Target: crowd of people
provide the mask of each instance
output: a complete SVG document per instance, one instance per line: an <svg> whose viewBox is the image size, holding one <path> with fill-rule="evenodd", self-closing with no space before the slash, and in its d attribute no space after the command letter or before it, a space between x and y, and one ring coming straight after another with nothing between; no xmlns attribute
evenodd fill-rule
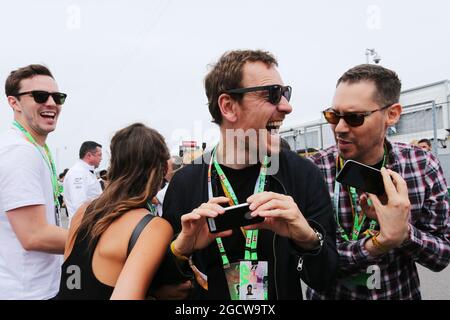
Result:
<svg viewBox="0 0 450 320"><path fill-rule="evenodd" d="M162 134L141 123L135 123L117 131L111 140L109 168L98 177L93 173L102 160L102 146L92 140L81 144L78 162L58 177L55 164L45 140L55 129L67 95L60 92L51 71L43 65L29 65L11 72L5 83L5 93L13 114L11 127L2 134L0 142L0 299L161 299L280 300L303 299L301 279L307 286L306 299L421 299L420 286L416 263L435 271L443 270L450 262L450 224L447 186L440 163L429 149L388 141L385 132L399 121L402 111L399 101L401 82L395 72L378 65L358 65L345 72L338 80L332 103L323 113L335 136L336 144L309 157L300 157L281 141L277 131L292 110L289 100L294 89L284 84L278 69L278 62L271 53L257 50L236 50L224 53L206 75L204 83L210 115L220 129L220 141L200 158L180 168L178 159L170 155ZM354 160L382 171L385 194L377 196L337 182L335 177L347 160ZM223 217L226 206L248 203L251 217L260 217L262 222L217 233L210 232L211 219ZM61 225L61 210L65 206L71 224L68 230Z"/></svg>

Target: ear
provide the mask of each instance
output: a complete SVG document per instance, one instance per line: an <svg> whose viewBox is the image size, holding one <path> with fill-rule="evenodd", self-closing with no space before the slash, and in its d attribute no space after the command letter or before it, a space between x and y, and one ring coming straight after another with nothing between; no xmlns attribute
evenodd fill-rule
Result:
<svg viewBox="0 0 450 320"><path fill-rule="evenodd" d="M387 115L386 123L388 127L391 126L395 125L399 120L402 112L402 106L398 103L394 104L388 108L386 113Z"/></svg>
<svg viewBox="0 0 450 320"><path fill-rule="evenodd" d="M8 103L15 112L20 112L22 111L22 107L20 103L18 103L18 98L11 96L9 96L7 97Z"/></svg>
<svg viewBox="0 0 450 320"><path fill-rule="evenodd" d="M224 119L230 122L235 122L237 119L237 103L231 98L229 94L224 93L219 96L218 100L218 104L223 118Z"/></svg>

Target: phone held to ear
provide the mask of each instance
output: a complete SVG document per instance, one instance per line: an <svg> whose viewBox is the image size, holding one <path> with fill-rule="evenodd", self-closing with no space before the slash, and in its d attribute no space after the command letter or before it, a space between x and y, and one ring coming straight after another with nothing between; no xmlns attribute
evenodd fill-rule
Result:
<svg viewBox="0 0 450 320"><path fill-rule="evenodd" d="M380 170L374 168L364 164L358 162L353 160L347 160L341 170L337 175L336 180L342 184L347 186L351 186L359 190L369 193L377 195L383 195L385 192L383 178Z"/></svg>
<svg viewBox="0 0 450 320"><path fill-rule="evenodd" d="M207 219L209 231L212 233L216 233L240 227L254 224L259 223L264 221L264 218L259 216L255 217L251 217L251 211L248 203L244 203L224 208L225 213L219 215L215 218L209 218Z"/></svg>

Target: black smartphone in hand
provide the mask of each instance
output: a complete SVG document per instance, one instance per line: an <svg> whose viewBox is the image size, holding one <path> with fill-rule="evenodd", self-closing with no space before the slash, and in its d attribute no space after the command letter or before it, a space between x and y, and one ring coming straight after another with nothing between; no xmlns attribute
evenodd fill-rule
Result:
<svg viewBox="0 0 450 320"><path fill-rule="evenodd" d="M341 170L338 174L335 180L344 185L354 187L359 190L377 195L383 195L385 192L384 184L382 175L380 170L374 168L364 164L358 162L353 160L347 160Z"/></svg>
<svg viewBox="0 0 450 320"><path fill-rule="evenodd" d="M251 217L251 211L248 203L240 204L224 208L225 212L215 218L209 218L207 219L209 231L212 233L216 233L240 227L254 224L259 223L264 221L264 218L259 216L255 217Z"/></svg>

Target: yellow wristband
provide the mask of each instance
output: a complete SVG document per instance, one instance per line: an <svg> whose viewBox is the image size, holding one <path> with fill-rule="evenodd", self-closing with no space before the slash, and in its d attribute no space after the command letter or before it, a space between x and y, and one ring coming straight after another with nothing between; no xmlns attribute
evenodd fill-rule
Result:
<svg viewBox="0 0 450 320"><path fill-rule="evenodd" d="M377 238L378 236L378 234L374 236L371 239L373 244L376 248L382 252L386 252L389 251L389 248L388 248L379 242Z"/></svg>
<svg viewBox="0 0 450 320"><path fill-rule="evenodd" d="M178 258L182 260L187 260L188 262L189 258L179 253L174 247L174 242L175 240L171 242L170 248L172 253Z"/></svg>

